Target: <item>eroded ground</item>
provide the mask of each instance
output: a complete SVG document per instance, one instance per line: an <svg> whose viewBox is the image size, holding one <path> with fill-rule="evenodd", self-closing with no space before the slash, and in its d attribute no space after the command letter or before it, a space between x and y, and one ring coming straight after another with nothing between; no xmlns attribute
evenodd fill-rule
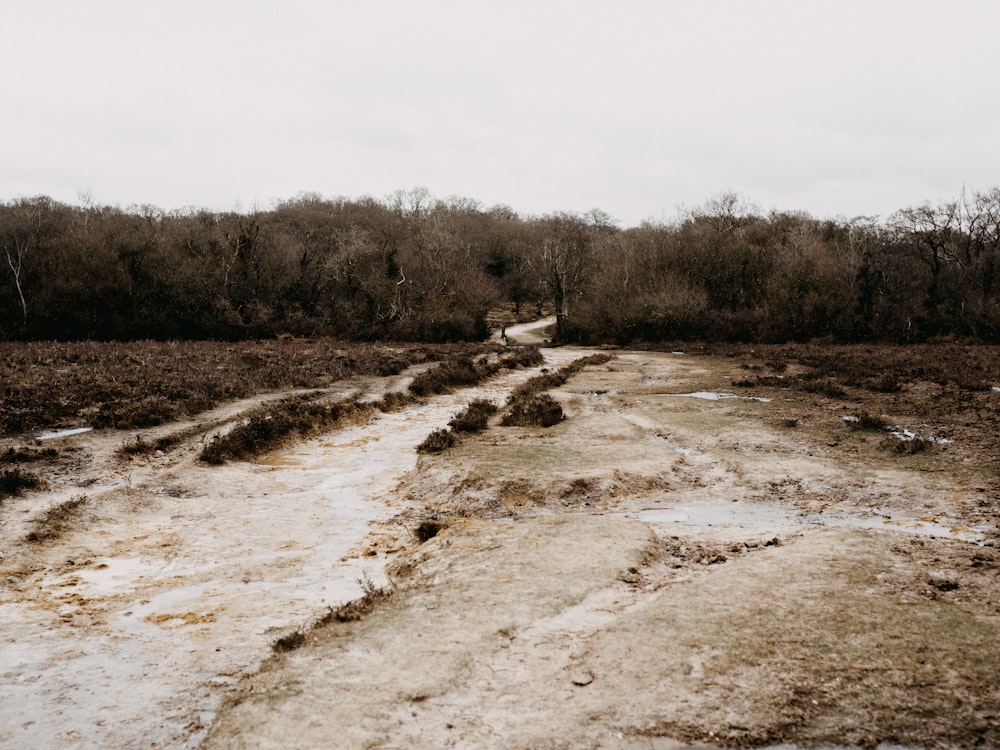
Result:
<svg viewBox="0 0 1000 750"><path fill-rule="evenodd" d="M389 567L396 591L360 620L317 627L299 649L273 658L225 709L210 733L206 747L320 747L332 741L345 747L651 748L690 745L996 746L1000 741L1000 582L990 482L955 442L918 456L886 450L881 436L850 433L840 409L820 401L787 401L779 393L715 400L676 394L727 392L727 363L666 354L620 354L611 364L589 368L557 392L570 419L548 430L495 428L439 457L424 458L397 490L408 506L381 530L382 537L403 546L420 520L435 519L443 531L397 556Z"/></svg>
<svg viewBox="0 0 1000 750"><path fill-rule="evenodd" d="M417 458L413 447L474 397L500 399L530 373L517 373L303 444L262 461L210 468L194 462L195 446L121 465L110 457L124 435L80 434L79 476L43 493L50 505L88 495L54 521L52 538L25 541L40 522L36 494L4 505L0 743L9 747L282 747L667 748L689 745L1000 746L1000 558L996 546L996 479L989 458L963 442L960 425L920 424L953 440L913 454L886 449L884 435L849 429L845 402L763 388L732 389L739 361L672 354L618 352L610 363L588 367L555 392L568 418L551 429L492 426L442 454ZM366 575L389 593L310 630L316 617L360 593L357 579ZM298 629L297 648L268 655L273 641ZM368 381L343 386L379 393L401 381ZM557 349L547 354L555 366L591 352ZM413 531L422 524L439 532L421 543Z"/></svg>

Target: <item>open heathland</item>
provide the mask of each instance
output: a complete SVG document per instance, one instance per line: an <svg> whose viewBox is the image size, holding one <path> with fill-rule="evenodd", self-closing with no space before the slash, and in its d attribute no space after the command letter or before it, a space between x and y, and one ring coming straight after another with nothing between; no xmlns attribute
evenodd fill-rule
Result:
<svg viewBox="0 0 1000 750"><path fill-rule="evenodd" d="M198 414L226 401L279 390L321 388L353 376L391 376L412 365L437 360L462 351L471 356L491 350L489 345L473 344L433 345L402 344L385 347L328 340L273 340L232 343L179 341L167 342L0 342L0 435L82 425L123 429L155 426Z"/></svg>
<svg viewBox="0 0 1000 750"><path fill-rule="evenodd" d="M21 747L302 747L661 748L796 745L803 747L990 747L999 745L1000 607L997 349L938 344L916 347L675 347L670 351L592 351L568 347L541 350L545 363L497 370L483 380L415 396L409 384L434 365L427 354L410 368L249 396L167 424L66 435L37 445L29 433L0 440L0 470L29 473L45 484L21 489L0 503L0 580L4 581L0 649L0 744ZM378 403L364 419L331 423L220 467L198 461L205 445L248 421L258 407L281 411L290 398L307 404ZM558 405L563 418L550 426L501 424L504 405L542 394ZM460 436L446 451L417 453L421 441L451 426ZM121 446L173 436L166 448L128 454ZM510 326L509 338L527 342L549 334Z"/></svg>

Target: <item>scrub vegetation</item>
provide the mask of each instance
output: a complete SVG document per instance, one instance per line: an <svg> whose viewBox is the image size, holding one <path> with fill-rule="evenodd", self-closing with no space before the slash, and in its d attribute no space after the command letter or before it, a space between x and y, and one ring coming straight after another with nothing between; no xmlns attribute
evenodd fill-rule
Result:
<svg viewBox="0 0 1000 750"><path fill-rule="evenodd" d="M5 498L22 494L26 490L34 490L43 488L45 484L40 478L33 474L17 468L0 471L0 500Z"/></svg>
<svg viewBox="0 0 1000 750"><path fill-rule="evenodd" d="M379 411L396 411L423 396L477 384L506 368L514 368L542 357L536 347L521 347L509 356L492 357L487 353L475 357L462 351L417 374L408 387L409 393L390 392L377 401L364 401L357 398L340 399L331 403L323 391L299 394L265 404L251 412L237 425L225 433L212 439L200 454L201 461L211 464L221 464L227 461L251 458L276 449L294 437L305 438L347 425L364 421ZM482 411L482 404L470 408ZM466 421L466 425L471 430L472 422Z"/></svg>
<svg viewBox="0 0 1000 750"><path fill-rule="evenodd" d="M391 347L319 339L247 341L231 344L210 341L66 342L0 342L0 436L59 426L85 425L123 429L148 427L195 415L220 403L260 393L292 388L320 388L353 376L395 374L412 365L444 358L456 352L456 345L398 345ZM470 352L469 344L460 346L461 351Z"/></svg>
<svg viewBox="0 0 1000 750"><path fill-rule="evenodd" d="M57 606L63 622L108 627L111 598L74 571L92 564L109 531L107 555L183 557L184 535L157 520L143 545L134 520L195 517L216 535L194 551L196 558L239 536L240 551L281 543L262 565L248 556L233 610L247 582L299 563L291 533L244 538L252 513L227 526L230 501L206 502L201 483L269 511L296 486L310 502L309 472L253 465L212 472L205 465L262 456L296 439L371 420L365 439L378 437L374 417L437 397L455 416L423 441L417 469L391 486L364 479L400 514L355 552L396 566L400 588L360 580L363 596L272 642L306 665L309 650L361 643L357 662L322 660L320 691L269 667L259 679L277 681L268 702L308 696L300 730L316 725L317 696L331 696L323 716L349 710L338 732L364 713L399 733L399 695L421 706L410 745L483 744L483 720L462 724L452 706L484 706L480 686L540 708L537 723L501 710L486 717L520 745L580 744L611 735L729 745L996 745L996 559L1000 440L1000 187L874 217L819 219L796 211L764 211L728 194L670 220L623 229L603 211L522 216L508 208L410 190L379 200L300 197L245 213L65 205L42 196L0 202L0 493L7 547L22 558L4 571L32 612ZM569 346L547 357L562 363L489 402L460 393L507 369L545 364L538 348L509 346L506 326L553 315L546 342L631 350L580 357ZM619 512L691 514L707 496L747 515L783 508L781 533L662 521L658 531ZM158 612L159 622L236 623L222 605L211 612ZM39 430L83 426L119 431L53 439L58 451L35 443ZM441 423L413 408L403 451ZM346 673L347 700L322 681ZM331 504L326 499L297 533L307 534ZM952 537L893 538L903 528ZM840 516L866 524L856 531L833 525ZM574 647L551 644L567 624ZM829 529L794 520L829 518ZM491 672L461 676L482 661Z"/></svg>
<svg viewBox="0 0 1000 750"><path fill-rule="evenodd" d="M69 206L43 196L0 202L0 339L40 340L244 339L326 335L348 340L402 340L432 342L485 339L496 304L508 304L515 320L524 308L556 311L555 341L592 344L674 340L785 342L822 338L836 342L921 342L943 337L1000 342L1000 187L943 201L902 208L885 218L819 219L798 211L761 211L737 195L724 194L676 218L623 229L602 210L523 217L504 205L485 207L467 198L437 199L424 189L397 192L385 199L327 199L310 193L249 213L165 212L155 207ZM156 404L143 407L155 418Z"/></svg>

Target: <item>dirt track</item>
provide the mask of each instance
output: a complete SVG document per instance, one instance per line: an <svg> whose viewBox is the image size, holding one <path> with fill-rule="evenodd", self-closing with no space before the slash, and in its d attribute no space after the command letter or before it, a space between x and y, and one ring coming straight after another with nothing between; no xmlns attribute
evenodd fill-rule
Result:
<svg viewBox="0 0 1000 750"><path fill-rule="evenodd" d="M844 435L843 416L813 404L706 396L728 392L729 363L674 354L620 353L613 362L585 370L556 392L569 419L550 429L494 427L441 455L417 459L412 447L475 395L499 399L523 373L300 446L266 462L213 469L193 464L191 452L153 459L117 479L100 474L79 517L59 538L40 545L20 541L32 515L25 503L5 508L1 743L6 747L120 747L197 745L212 723L203 747L328 747L665 748L693 744L911 745L1000 745L1000 566L990 492L974 466L942 471L942 457L898 456ZM312 629L301 647L266 660L268 644L360 591L355 580L365 570L378 584L385 564L394 590L361 619ZM80 436L95 457L121 443L121 436ZM412 530L434 518L442 532L421 545ZM587 353L551 349L556 364ZM359 384L376 392L400 383Z"/></svg>

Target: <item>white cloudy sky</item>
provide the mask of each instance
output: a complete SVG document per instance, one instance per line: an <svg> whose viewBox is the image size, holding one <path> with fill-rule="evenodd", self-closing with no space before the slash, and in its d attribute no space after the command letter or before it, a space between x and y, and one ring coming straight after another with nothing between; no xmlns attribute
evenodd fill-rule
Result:
<svg viewBox="0 0 1000 750"><path fill-rule="evenodd" d="M75 204L84 193L100 204L261 208L304 191L349 198L423 186L439 197L461 195L489 205L505 203L526 214L601 208L629 226L647 218L669 219L723 191L739 192L764 209L798 209L820 216L875 214L1000 184L1000 3L993 0L504 0L279 0L4 0L0 9L0 201L40 193Z"/></svg>

